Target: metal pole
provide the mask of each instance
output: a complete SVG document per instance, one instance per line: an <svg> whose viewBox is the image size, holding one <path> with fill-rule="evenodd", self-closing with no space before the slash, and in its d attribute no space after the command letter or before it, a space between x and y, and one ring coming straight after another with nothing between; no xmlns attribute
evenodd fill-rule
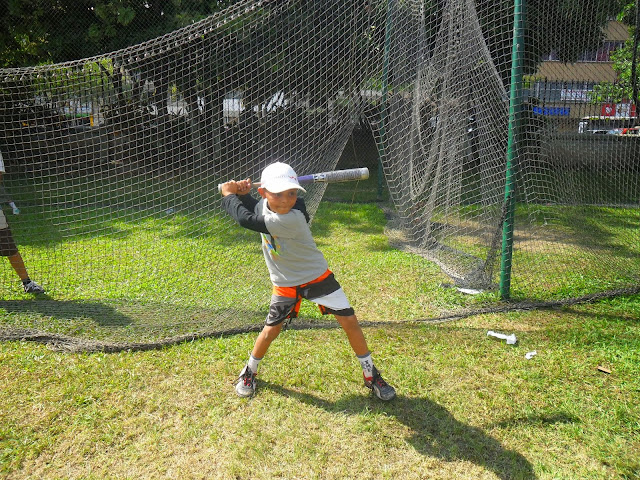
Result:
<svg viewBox="0 0 640 480"><path fill-rule="evenodd" d="M378 146L379 159L378 164L378 182L377 201L382 200L383 160L386 154L385 150L386 142L386 123L387 109L388 87L390 49L391 42L392 20L392 9L394 0L387 0L386 22L385 35L385 41L383 61L382 84L382 92L380 118L380 140Z"/></svg>
<svg viewBox="0 0 640 480"><path fill-rule="evenodd" d="M636 0L636 22L634 31L633 48L633 52L631 68L631 76L633 103L636 109L636 115L635 113L636 118L640 112L638 112L639 105L638 104L639 99L638 96L638 84L636 76L637 66L637 55L639 43L640 15L640 1Z"/></svg>
<svg viewBox="0 0 640 480"><path fill-rule="evenodd" d="M500 284L500 295L503 300L510 298L511 271L512 263L515 202L515 187L516 163L518 140L520 133L520 113L522 102L521 96L523 43L524 37L524 10L523 5L525 0L514 0L514 21L509 112L508 139L506 165L506 176L504 202L505 213L503 227Z"/></svg>

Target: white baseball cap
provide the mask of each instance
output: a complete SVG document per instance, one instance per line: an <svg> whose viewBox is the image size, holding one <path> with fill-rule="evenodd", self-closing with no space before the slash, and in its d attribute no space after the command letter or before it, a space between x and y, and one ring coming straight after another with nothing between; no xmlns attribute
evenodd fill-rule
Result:
<svg viewBox="0 0 640 480"><path fill-rule="evenodd" d="M266 167L263 171L261 177L261 187L272 193L278 193L295 188L305 192L307 191L301 187L297 179L297 174L287 163L277 162Z"/></svg>

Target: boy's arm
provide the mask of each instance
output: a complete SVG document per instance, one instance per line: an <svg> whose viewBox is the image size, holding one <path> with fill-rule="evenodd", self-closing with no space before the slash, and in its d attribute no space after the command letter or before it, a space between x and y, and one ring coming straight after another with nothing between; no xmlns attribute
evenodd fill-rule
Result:
<svg viewBox="0 0 640 480"><path fill-rule="evenodd" d="M303 198L299 197L298 197L296 201L296 202L292 208L299 210L303 213L307 223L310 221L310 217L308 213L307 212L306 205Z"/></svg>
<svg viewBox="0 0 640 480"><path fill-rule="evenodd" d="M253 208L259 202L249 195L240 196L233 194L222 197L222 208L242 227L261 233L269 233L265 225L264 216L253 213ZM247 205L254 205L251 209L247 208Z"/></svg>
<svg viewBox="0 0 640 480"><path fill-rule="evenodd" d="M237 194L237 196L245 207L251 212L255 212L255 208L259 201L255 198L252 196L248 194L245 195Z"/></svg>

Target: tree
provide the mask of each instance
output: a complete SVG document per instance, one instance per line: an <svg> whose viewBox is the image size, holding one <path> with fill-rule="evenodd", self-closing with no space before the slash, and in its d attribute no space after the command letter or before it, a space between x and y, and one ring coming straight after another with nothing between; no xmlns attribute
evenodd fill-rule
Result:
<svg viewBox="0 0 640 480"><path fill-rule="evenodd" d="M602 82L594 86L593 92L590 93L590 100L594 103L621 103L633 100L634 104L638 105L638 68L637 64L640 59L638 55L638 48L637 27L640 10L634 0L626 4L618 15L618 19L629 26L630 37L622 48L618 49L611 54L612 66L617 75L617 82Z"/></svg>
<svg viewBox="0 0 640 480"><path fill-rule="evenodd" d="M90 57L124 48L175 30L207 16L231 4L232 0L22 0L10 0L0 4L0 67L30 66L45 63L55 63Z"/></svg>
<svg viewBox="0 0 640 480"><path fill-rule="evenodd" d="M583 0L523 0L525 12L524 53L523 74L534 74L543 58L553 50L562 62L575 62L584 51L598 49L603 38L602 28L610 18L617 16L625 7L629 0L591 0L587 3ZM513 24L495 15L495 11L513 12L515 0L477 1L478 12L489 48L495 58L510 56L513 32ZM510 67L510 61L496 61L497 65ZM499 71L504 80L509 78L509 71Z"/></svg>
<svg viewBox="0 0 640 480"><path fill-rule="evenodd" d="M237 2L233 0L9 0L0 4L0 67L32 66L41 63L59 62L90 57L134 45L180 28ZM525 0L527 19L525 73L532 73L541 57L554 49L563 61L574 61L584 50L596 47L601 40L601 26L612 16L617 15L624 10L629 16L635 16L634 2L627 0L591 0L590 15L584 15L584 2L580 0ZM493 55L509 55L512 38L512 25L494 12L513 12L513 0L477 1L477 8ZM425 12L435 12L444 7L443 0L425 0ZM386 1L371 1L368 8L385 8ZM326 2L318 2L319 6L328 9Z"/></svg>

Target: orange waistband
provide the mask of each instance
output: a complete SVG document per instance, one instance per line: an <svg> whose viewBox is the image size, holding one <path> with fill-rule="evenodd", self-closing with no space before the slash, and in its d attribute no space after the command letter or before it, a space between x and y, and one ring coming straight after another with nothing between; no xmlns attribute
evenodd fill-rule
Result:
<svg viewBox="0 0 640 480"><path fill-rule="evenodd" d="M328 277L332 273L328 268L322 275L315 279L309 282L296 286L285 287L279 286L273 286L272 294L278 296L290 298L295 298L298 296L297 293L298 288L304 287L308 285L320 282Z"/></svg>

